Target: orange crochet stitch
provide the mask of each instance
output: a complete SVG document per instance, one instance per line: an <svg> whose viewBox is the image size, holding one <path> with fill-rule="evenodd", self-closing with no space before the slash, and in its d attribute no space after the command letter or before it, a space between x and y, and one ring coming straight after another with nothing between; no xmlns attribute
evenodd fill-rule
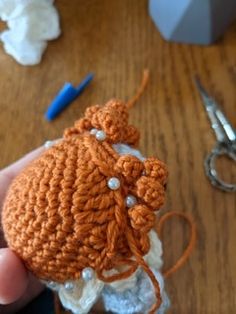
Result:
<svg viewBox="0 0 236 314"><path fill-rule="evenodd" d="M3 208L2 221L5 237L9 246L13 250L22 258L29 270L42 280L60 283L77 280L83 275L83 270L89 267L95 271L98 279L104 282L110 283L116 280L129 278L140 266L147 273L154 287L157 302L150 308L150 313L155 313L162 303L161 291L156 277L143 257L150 251L150 230L154 228L156 221L155 213L164 203L166 182L168 173L165 164L156 158L148 158L143 161L132 155L126 154L119 155L114 148L114 144L123 143L133 146L137 145L139 138L139 133L136 128L128 123L128 110L141 94L147 81L147 72L145 72L143 82L136 96L128 104L115 100L111 100L104 106L95 105L87 109L83 118L75 122L74 126L65 130L63 139L48 149L36 160L29 165L13 182L8 192ZM176 214L185 218L191 224L191 240L183 255L171 269L167 271L166 275L172 273L182 265L189 255L195 242L195 228L190 219L183 214ZM177 213L171 213L159 219L159 234L165 221ZM128 207L124 200L130 195L134 196L138 202ZM116 269L120 272L113 273L108 275L108 271Z"/></svg>
<svg viewBox="0 0 236 314"><path fill-rule="evenodd" d="M43 153L41 157L28 166L14 181L11 186L5 201L2 217L4 232L8 244L25 262L28 268L37 276L42 279L63 282L69 279L80 279L81 271L86 267L91 267L96 271L98 278L106 282L128 277L136 270L139 265L148 273L154 285L158 301L153 310L160 306L161 300L158 282L143 258L150 248L148 233L155 225L155 212L163 205L167 171L165 164L157 159L149 158L142 162L136 157L129 155L120 156L111 145L115 143L126 143L130 145L136 145L139 138L139 133L136 128L128 124L128 107L120 101L112 100L103 107L96 105L86 109L85 117L77 121L73 127L65 130L63 139L58 143ZM127 210L124 200L128 194L136 195L139 203ZM107 277L103 273L121 265L129 266L123 272ZM120 187L114 191L108 187L108 182L111 177L119 178ZM105 132L106 138L99 141L93 133L94 128Z"/></svg>

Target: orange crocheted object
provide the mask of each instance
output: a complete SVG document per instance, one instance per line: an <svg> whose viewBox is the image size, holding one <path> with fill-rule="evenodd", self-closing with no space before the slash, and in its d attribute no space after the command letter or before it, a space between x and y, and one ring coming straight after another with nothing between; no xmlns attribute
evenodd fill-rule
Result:
<svg viewBox="0 0 236 314"><path fill-rule="evenodd" d="M24 260L28 268L39 278L59 282L80 278L81 272L85 267L91 267L96 271L98 278L109 282L130 276L140 265L148 273L156 289L156 294L160 301L160 293L158 284L154 276L142 257L149 251L150 246L148 232L155 226L155 212L164 204L164 194L167 177L167 170L164 163L154 158L149 158L142 162L136 157L129 155L119 155L111 144L124 143L134 146L138 143L139 133L136 128L128 124L128 108L124 103L113 100L102 107L97 105L86 109L85 117L75 122L74 127L65 130L63 139L45 152L24 170L13 182L8 192L3 209L2 220L5 236L9 246ZM127 265L126 269L121 273L106 277L105 271L113 269L121 265ZM124 199L131 194L137 197L138 203L130 208L126 207ZM120 186L116 191L109 188L108 182L111 177L119 178ZM105 132L106 137L99 141L93 133L94 128Z"/></svg>

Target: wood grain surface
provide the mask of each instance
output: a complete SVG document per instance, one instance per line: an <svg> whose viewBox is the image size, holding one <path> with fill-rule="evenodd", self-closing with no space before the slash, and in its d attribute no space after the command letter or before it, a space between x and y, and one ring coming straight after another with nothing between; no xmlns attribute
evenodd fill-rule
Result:
<svg viewBox="0 0 236 314"><path fill-rule="evenodd" d="M205 156L216 143L192 77L197 73L207 89L220 103L233 125L236 126L236 24L232 25L223 38L213 46L205 47L168 43L163 40L148 15L147 0L123 0L89 0L85 1L71 0L58 0L56 4L60 12L63 35L57 40L50 43L40 65L32 67L20 66L0 48L1 79L0 84L0 166L4 167L32 149L51 139L60 137L64 128L71 125L76 118L81 117L86 107L95 103L103 103L113 97L127 100L133 95L139 83L144 68L150 68L150 81L145 93L141 99L131 111L131 120L141 131L141 149L146 156L154 155L165 161L168 165L170 173L165 210L175 210L184 212L193 216L197 226L198 236L197 246L188 263L170 278L165 281L172 305L170 313L197 313L201 314L236 313L236 194L220 192L210 185L204 173L203 162ZM65 80L76 84L89 72L96 73L92 83L81 96L57 119L51 124L44 119L44 113L48 105ZM188 228L179 219L174 219L166 225L163 237L166 267L171 266L182 252L189 238ZM234 165L222 159L218 166L227 180L236 179Z"/></svg>

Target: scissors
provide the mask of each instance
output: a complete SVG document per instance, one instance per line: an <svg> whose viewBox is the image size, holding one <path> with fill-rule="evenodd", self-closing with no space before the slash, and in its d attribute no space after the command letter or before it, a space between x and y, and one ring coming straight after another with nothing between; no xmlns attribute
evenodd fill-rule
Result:
<svg viewBox="0 0 236 314"><path fill-rule="evenodd" d="M230 183L225 182L219 177L215 167L215 159L220 156L225 155L230 158L234 161L236 161L236 131L230 123L229 121L221 110L219 106L213 98L211 98L201 84L197 76L195 79L196 85L202 98L205 109L211 124L211 128L214 130L216 137L217 142L215 146L205 159L204 165L206 174L210 180L211 184L216 187L224 191L231 192L236 191L236 184Z"/></svg>

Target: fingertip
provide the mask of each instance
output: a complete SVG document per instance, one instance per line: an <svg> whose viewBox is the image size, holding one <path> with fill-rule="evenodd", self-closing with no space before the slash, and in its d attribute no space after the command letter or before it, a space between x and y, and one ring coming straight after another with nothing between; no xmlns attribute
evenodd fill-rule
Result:
<svg viewBox="0 0 236 314"><path fill-rule="evenodd" d="M14 302L20 298L24 293L27 287L29 280L27 271L24 266L22 262L18 256L8 248L3 248L5 249L0 249L0 304L9 304Z"/></svg>

